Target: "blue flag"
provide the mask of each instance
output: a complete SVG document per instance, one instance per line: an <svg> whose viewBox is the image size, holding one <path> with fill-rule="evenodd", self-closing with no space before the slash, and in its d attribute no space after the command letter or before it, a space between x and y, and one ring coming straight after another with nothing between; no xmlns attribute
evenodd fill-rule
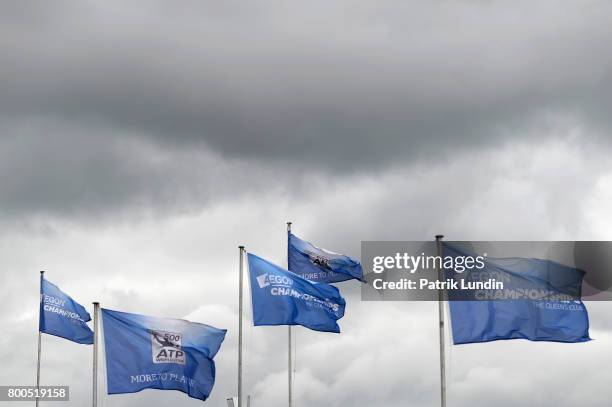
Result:
<svg viewBox="0 0 612 407"><path fill-rule="evenodd" d="M69 296L63 292L55 285L46 280L41 275L40 296L39 331L43 333L49 334L64 338L80 344L93 344L93 333L86 322L90 321L91 317L84 307L75 301Z"/></svg>
<svg viewBox="0 0 612 407"><path fill-rule="evenodd" d="M343 317L345 308L345 301L336 287L323 283L314 283L269 262L255 255L249 253L248 258L252 299L254 325L301 325L313 330L340 333L337 320Z"/></svg>
<svg viewBox="0 0 612 407"><path fill-rule="evenodd" d="M146 389L177 390L183 392L196 399L205 400L209 397L215 381L215 365L213 359L225 337L226 330L178 319L161 318L102 309L102 316L106 357L108 394L132 393Z"/></svg>
<svg viewBox="0 0 612 407"><path fill-rule="evenodd" d="M525 339L533 341L576 342L590 341L588 312L580 299L583 271L548 260L525 258L487 258L484 262L484 268L478 271L478 276L493 275L506 280L505 289L487 291L488 298L501 298L475 301L453 301L453 294L449 293L449 302L453 339L454 344L460 344L510 339ZM445 243L444 247L445 255L456 256L466 254L457 248ZM544 293L541 298L532 299L540 293ZM567 300L557 299L567 296Z"/></svg>
<svg viewBox="0 0 612 407"><path fill-rule="evenodd" d="M328 283L332 283L355 279L363 281L363 272L360 262L347 256L319 248L306 241L302 240L290 232L288 235L288 267L290 271L303 277L311 281Z"/></svg>

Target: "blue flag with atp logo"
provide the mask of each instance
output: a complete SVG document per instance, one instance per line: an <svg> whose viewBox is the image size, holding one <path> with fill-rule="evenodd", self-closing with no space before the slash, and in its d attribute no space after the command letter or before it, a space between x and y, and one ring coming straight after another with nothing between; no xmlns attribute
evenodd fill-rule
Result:
<svg viewBox="0 0 612 407"><path fill-rule="evenodd" d="M337 288L328 284L311 282L289 271L283 269L249 252L248 259L252 297L253 317L254 325L301 325L313 330L340 333L337 320L343 317L345 308L345 302Z"/></svg>
<svg viewBox="0 0 612 407"><path fill-rule="evenodd" d="M40 332L64 338L80 344L93 344L93 333L86 322L90 321L91 317L84 307L75 301L69 296L60 290L57 286L46 280L41 275L40 298L39 330Z"/></svg>
<svg viewBox="0 0 612 407"><path fill-rule="evenodd" d="M154 317L102 309L102 317L106 358L108 394L133 393L144 389L177 390L183 392L196 399L205 400L210 396L215 380L215 365L213 359L225 338L226 330L178 319Z"/></svg>
<svg viewBox="0 0 612 407"><path fill-rule="evenodd" d="M309 242L305 241L288 232L288 270L299 275L308 280L317 282L334 283L354 279L363 281L363 272L360 262L348 256L332 252L315 246Z"/></svg>

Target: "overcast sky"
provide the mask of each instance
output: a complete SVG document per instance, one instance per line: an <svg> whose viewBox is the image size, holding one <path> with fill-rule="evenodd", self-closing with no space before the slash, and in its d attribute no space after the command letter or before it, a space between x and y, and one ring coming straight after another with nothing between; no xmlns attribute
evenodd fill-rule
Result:
<svg viewBox="0 0 612 407"><path fill-rule="evenodd" d="M229 330L217 360L217 382L207 406L225 407L225 398L236 394L238 245L282 265L286 260L285 221L293 220L295 233L321 247L359 257L360 240L425 240L440 232L453 240L612 240L612 119L612 3L605 1L370 0L304 1L117 1L21 0L1 3L0 10L0 320L0 384L35 384L39 270L88 309L95 300L108 308L144 314L186 318ZM361 303L358 282L338 284L348 303L340 336L296 328L295 407L435 406L438 402L437 307L432 303ZM448 406L609 406L612 398L612 305L588 302L593 342L578 344L533 343L519 340L449 347ZM247 311L245 338L246 391L253 396L253 407L283 406L286 399L286 327L251 327ZM86 406L91 396L91 347L44 335L41 384L71 385L72 400L67 406ZM102 389L101 407L193 406L202 404L180 393L149 390L137 394L105 396Z"/></svg>

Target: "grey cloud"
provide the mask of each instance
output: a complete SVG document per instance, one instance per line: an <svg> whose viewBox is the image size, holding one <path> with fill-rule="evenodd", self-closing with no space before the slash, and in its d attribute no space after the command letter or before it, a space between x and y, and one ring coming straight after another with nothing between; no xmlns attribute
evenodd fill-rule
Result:
<svg viewBox="0 0 612 407"><path fill-rule="evenodd" d="M209 405L219 407L236 391L236 286L238 245L281 264L285 261L285 220L293 220L295 233L326 248L358 256L360 239L427 239L439 231L454 239L584 239L605 237L609 221L606 197L599 189L612 170L592 149L581 150L570 141L508 146L505 150L458 158L442 165L391 170L379 176L343 178L331 182L324 176L311 179L309 193L296 197L275 189L243 199L212 203L203 210L188 214L146 218L136 222L107 221L101 224L59 219L48 220L44 230L4 227L0 236L0 268L3 272L1 325L10 327L2 338L0 356L10 368L0 370L0 383L33 383L38 269L46 268L50 279L86 305L96 299L109 308L154 315L186 317L230 329L228 339L217 359L217 383ZM361 303L358 286L350 281L340 286L348 304L346 317L340 321L343 333L335 336L298 329L296 393L301 406L360 406L412 404L423 407L437 404L437 341L435 303ZM459 406L472 406L475 399L502 406L555 404L564 407L580 405L605 406L609 397L609 376L601 367L608 363L612 330L608 319L609 303L588 303L594 342L574 345L530 343L519 341L456 347L449 350L449 400ZM247 390L259 406L284 404L286 376L286 328L251 328L248 295L245 340ZM89 400L89 377L82 373L91 359L88 350L70 351L76 345L45 336L45 379L72 385L76 390L72 405L81 405ZM144 406L154 403L190 406L194 401L174 392L145 391L139 394L103 397L107 406ZM30 355L13 355L13 349L30 344ZM580 163L570 170L560 165L571 157ZM556 187L549 182L553 171L564 182ZM585 175L602 174L584 185ZM65 354L74 354L74 360L65 361ZM568 200L565 206L555 204L560 199ZM567 190L578 192L568 197Z"/></svg>
<svg viewBox="0 0 612 407"><path fill-rule="evenodd" d="M561 10L549 1L534 5L516 1L511 8L498 2L420 2L404 6L392 1L333 5L311 2L287 8L274 1L258 1L248 6L186 3L182 9L164 1L143 3L64 4L36 7L32 13L23 6L8 15L1 45L7 62L0 77L5 88L0 99L4 117L50 116L79 123L94 118L115 131L131 131L172 148L206 146L226 156L296 164L315 164L340 170L359 169L444 153L450 149L477 148L524 137L528 129L545 127L553 116L572 117L578 125L606 134L609 129L605 113L609 108L611 59L607 49L612 34L604 17L611 11L609 3L571 4Z"/></svg>
<svg viewBox="0 0 612 407"><path fill-rule="evenodd" d="M192 213L213 202L217 203L230 199L241 199L259 188L265 187L269 192L300 187L301 181L288 183L291 172L278 173L273 169L257 163L223 159L220 155L206 149L190 150L159 146L128 132L118 133L103 126L77 126L46 119L37 119L29 123L12 124L1 129L11 136L0 140L0 220L4 222L27 222L56 217L94 222L112 219L117 221L167 215L171 212Z"/></svg>
<svg viewBox="0 0 612 407"><path fill-rule="evenodd" d="M572 131L558 130L556 140L544 139L538 144L517 141L497 147L480 148L451 155L437 160L411 161L370 172L332 173L316 168L306 170L297 165L274 165L264 160L230 159L206 148L187 149L154 143L134 132L116 132L94 122L87 126L39 118L29 123L13 123L1 129L12 136L0 141L0 220L6 224L15 223L23 226L57 217L95 223L137 221L145 218L170 216L174 213L194 214L206 207L247 199L271 199L277 197L296 206L317 196L316 206L337 206L338 202L330 202L331 190L344 190L347 196L335 199L352 202L350 208L359 208L362 204L386 206L393 215L407 202L416 210L405 216L419 216L419 211L438 207L437 215L432 221L431 230L448 222L454 223L456 205L482 205L477 197L484 191L497 190L497 199L513 199L516 194L536 194L545 197L542 217L560 220L578 205L585 205L590 192L605 188L597 185L609 170L606 148L585 138L586 131L579 128ZM348 209L341 216L358 221L365 227L378 219L359 219L359 209ZM536 139L547 132L532 129L526 136ZM434 189L443 197L430 202L430 194ZM430 182L422 184L423 177L430 177ZM573 186L572 194L567 194L569 184ZM370 189L368 194L361 193L364 187Z"/></svg>
<svg viewBox="0 0 612 407"><path fill-rule="evenodd" d="M3 5L0 45L2 61L0 101L0 206L2 219L53 216L96 219L133 216L161 216L174 211L191 213L220 200L243 199L255 190L274 188L283 195L307 195L313 181L325 175L331 183L342 177L377 176L391 169L453 162L457 156L506 148L506 144L571 137L577 131L577 145L592 143L607 150L609 137L610 77L612 61L607 50L611 33L605 18L611 5L595 1L590 7L573 3L560 10L551 0L534 5L516 1L511 8L498 2L416 2L404 5L393 1L330 4L316 1L288 7L277 1L263 0L248 4L184 2L182 8L166 1L99 4L27 1Z"/></svg>
<svg viewBox="0 0 612 407"><path fill-rule="evenodd" d="M1 313L0 384L32 384L35 377L37 280L39 270L85 305L97 299L106 307L139 313L196 319L231 330L217 361L217 385L207 405L221 407L236 390L236 273L238 244L282 265L285 255L285 220L295 221L295 233L326 248L358 256L360 239L427 239L439 232L451 239L609 239L612 168L609 162L610 52L609 2L558 3L554 1L481 2L315 1L292 4L272 0L207 2L191 1L74 2L25 0L3 4L0 13L0 281ZM340 285L349 305L340 336L298 330L296 392L300 406L428 406L437 404L437 340L435 304L360 303L358 286L350 282ZM449 352L449 399L456 406L488 405L608 406L611 328L608 303L588 303L594 342L578 345L537 344L515 341L452 348ZM249 328L246 333L247 391L255 396L255 407L285 404L286 329L269 329ZM91 348L44 336L43 382L73 386L72 406L89 404ZM102 397L105 406L193 405L197 402L174 392L147 391L136 394Z"/></svg>

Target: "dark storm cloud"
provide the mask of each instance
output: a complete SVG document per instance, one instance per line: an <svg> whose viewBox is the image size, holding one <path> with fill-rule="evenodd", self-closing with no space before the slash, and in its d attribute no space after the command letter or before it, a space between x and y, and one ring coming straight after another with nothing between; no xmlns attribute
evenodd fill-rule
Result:
<svg viewBox="0 0 612 407"><path fill-rule="evenodd" d="M602 1L443 1L355 0L288 2L279 0L225 1L20 0L0 5L0 296L3 300L0 322L7 332L0 336L0 384L32 384L35 379L38 269L91 310L91 300L122 311L191 319L231 330L217 359L217 382L208 406L221 407L236 392L237 244L283 265L286 253L285 220L293 220L295 233L324 247L358 257L361 239L423 240L444 232L449 239L609 239L612 166L601 141L610 134L611 55L610 3ZM302 406L430 406L438 403L438 328L435 304L361 303L358 286L349 281L340 286L350 305L339 336L296 330L296 401ZM448 348L449 401L458 406L487 405L609 406L610 356L609 304L588 304L594 341L582 345L538 344L515 341ZM254 396L254 407L284 405L286 378L286 328L252 329L247 308L245 343L245 392ZM42 383L71 385L71 405L85 405L91 401L91 350L44 335ZM99 395L104 406L194 405L195 401L175 392L148 391L122 396L105 396L105 374L101 370Z"/></svg>
<svg viewBox="0 0 612 407"><path fill-rule="evenodd" d="M163 155L158 159L130 137L119 138L114 135L105 135L97 129L95 135L90 129L59 126L55 123L46 121L37 121L35 125L4 128L11 136L0 141L0 200L4 218L23 214L50 215L64 214L69 216L99 212L101 208L114 209L118 207L139 207L143 210L165 206L172 196L181 192L172 180L184 173L179 162L173 162L169 172ZM192 189L197 191L198 185L193 184Z"/></svg>
<svg viewBox="0 0 612 407"><path fill-rule="evenodd" d="M46 119L36 119L27 124L18 124L3 127L1 131L11 136L0 140L0 221L49 219L55 217L92 221L125 220L127 216L137 219L153 216L164 216L173 211L191 213L213 202L218 203L230 198L236 200L265 185L267 193L291 193L293 188L299 189L302 182L298 178L291 186L287 179L292 172L277 174L263 166L222 158L219 154L203 149L194 151L151 144L137 134L110 130L95 121L88 126L77 126Z"/></svg>
<svg viewBox="0 0 612 407"><path fill-rule="evenodd" d="M612 6L604 2L569 4L561 10L550 0L536 5L516 1L511 8L496 2L356 2L287 4L270 0L249 3L175 2L50 2L28 0L3 4L0 16L0 135L0 205L3 218L22 215L68 215L110 212L137 208L142 213L168 209L197 210L208 203L263 187L303 193L315 176L346 177L424 161L452 161L454 155L500 147L521 140L564 137L579 128L581 138L601 139L608 135L612 54L607 53L612 34L606 18Z"/></svg>
<svg viewBox="0 0 612 407"><path fill-rule="evenodd" d="M572 3L559 10L555 2L515 2L511 8L501 2L365 2L310 2L288 6L282 2L268 0L249 3L175 2L45 2L27 1L5 6L0 43L2 57L0 105L4 121L48 117L74 124L101 123L108 132L131 132L167 148L208 148L228 157L287 162L297 165L315 164L336 170L356 170L438 155L452 149L476 149L525 137L531 128L545 128L556 122L607 132L606 111L610 108L611 54L607 52L612 35L606 16L612 12L608 2ZM556 136L550 130L539 137Z"/></svg>

